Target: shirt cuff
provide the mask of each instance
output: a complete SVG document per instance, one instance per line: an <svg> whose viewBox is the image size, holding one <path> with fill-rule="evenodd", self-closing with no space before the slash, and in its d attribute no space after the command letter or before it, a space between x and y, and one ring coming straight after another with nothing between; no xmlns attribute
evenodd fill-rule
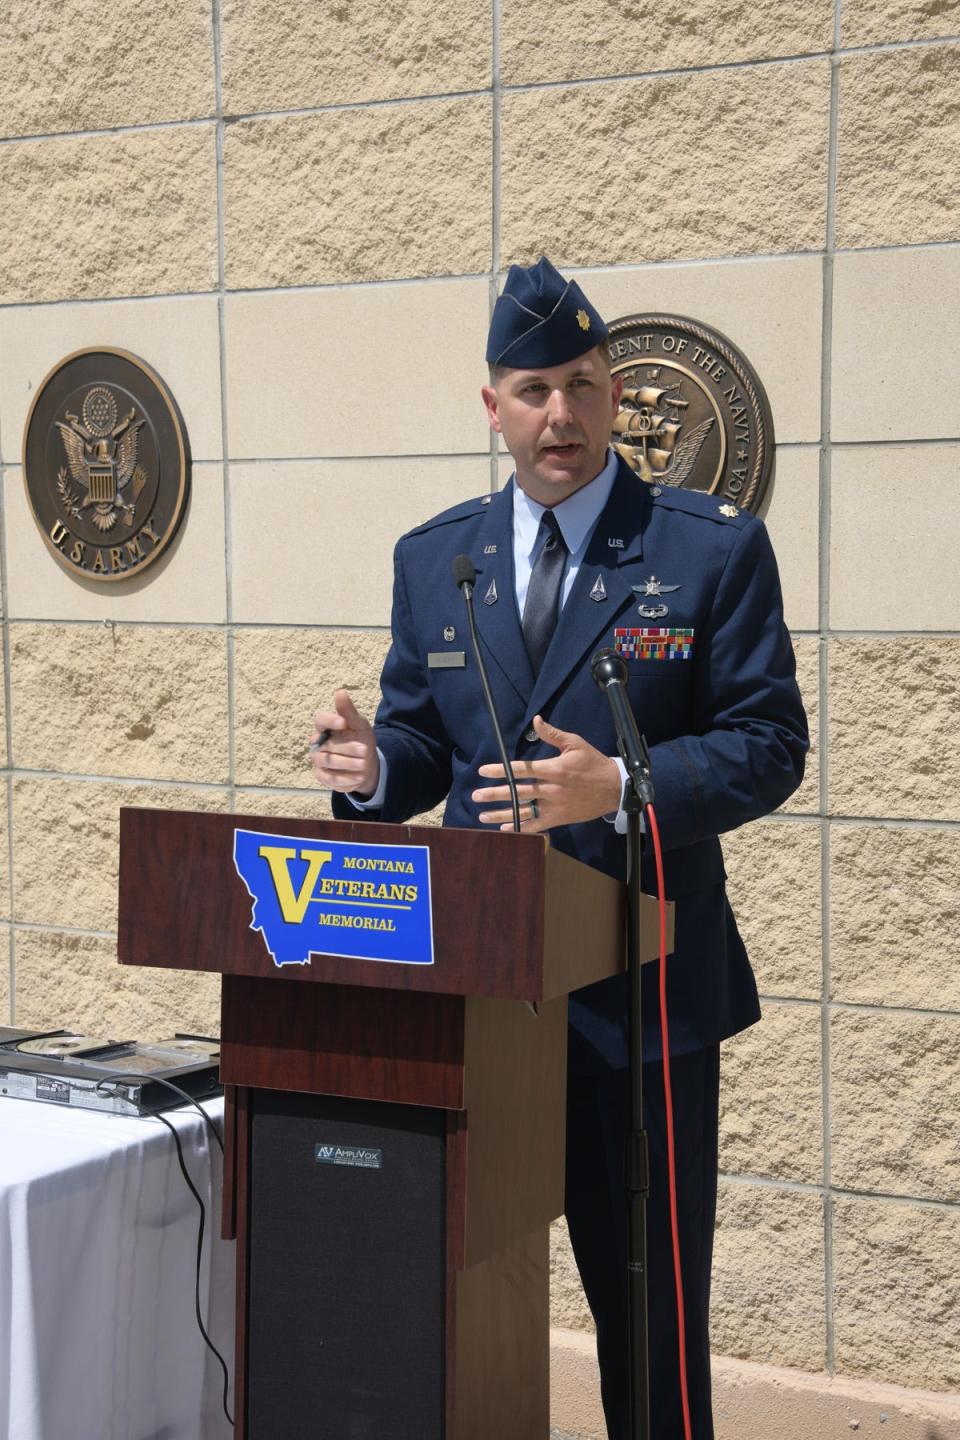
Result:
<svg viewBox="0 0 960 1440"><path fill-rule="evenodd" d="M619 756L611 757L618 768L621 778L621 789L620 804L617 811L605 814L602 818L609 823L613 824L617 834L624 835L628 832L627 813L624 807L624 799L629 781L629 777L624 761ZM640 819L640 825L641 831L645 831L645 818L641 812Z"/></svg>
<svg viewBox="0 0 960 1440"><path fill-rule="evenodd" d="M377 787L373 795L368 798L363 798L347 792L345 797L357 810L362 811L381 808L384 802L387 782L387 761L382 751L377 746L377 752L380 767Z"/></svg>

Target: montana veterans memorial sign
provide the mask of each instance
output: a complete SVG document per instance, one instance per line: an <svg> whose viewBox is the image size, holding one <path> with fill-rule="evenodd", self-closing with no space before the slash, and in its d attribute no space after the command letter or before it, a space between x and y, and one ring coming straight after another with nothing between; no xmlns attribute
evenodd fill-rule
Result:
<svg viewBox="0 0 960 1440"><path fill-rule="evenodd" d="M275 965L308 964L312 953L405 964L424 965L434 964L429 853L427 846L388 845L312 840L237 828L234 838L234 864L253 901L251 928L261 933Z"/></svg>

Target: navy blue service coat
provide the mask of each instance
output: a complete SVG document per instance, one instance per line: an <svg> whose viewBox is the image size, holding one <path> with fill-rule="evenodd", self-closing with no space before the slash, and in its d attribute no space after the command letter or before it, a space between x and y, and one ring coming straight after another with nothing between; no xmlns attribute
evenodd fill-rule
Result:
<svg viewBox="0 0 960 1440"><path fill-rule="evenodd" d="M537 714L613 756L617 747L608 704L590 677L590 659L598 648L614 645L614 630L658 625L694 631L690 659L627 659L629 699L650 746L668 897L677 901L675 952L667 963L672 1053L704 1049L759 1018L756 985L724 891L725 872L718 835L777 808L800 784L808 741L773 553L763 523L743 511L730 515L717 497L678 488L652 492L623 461L563 610L539 676L533 677L522 637L513 576L512 489L457 506L405 535L396 546L391 648L385 664L375 727L378 744L389 763L383 808L363 813L369 818L401 823L447 798L444 825L476 827L478 766L498 759L460 597L452 577L453 557L466 552L476 567L477 622L508 752L518 759L547 758L557 753L537 740L530 723ZM626 976L618 976L577 992L570 1000L570 1072L585 1074L628 1065ZM625 878L626 841L601 819L550 831L555 847L617 878ZM655 965L644 968L644 1058L659 1055ZM466 651L463 668L430 667L429 652ZM347 798L334 795L334 813L343 818L358 817ZM658 597L641 594L651 577L675 589ZM639 607L666 604L669 614L652 619L639 615ZM645 856L644 889L655 891L652 855Z"/></svg>

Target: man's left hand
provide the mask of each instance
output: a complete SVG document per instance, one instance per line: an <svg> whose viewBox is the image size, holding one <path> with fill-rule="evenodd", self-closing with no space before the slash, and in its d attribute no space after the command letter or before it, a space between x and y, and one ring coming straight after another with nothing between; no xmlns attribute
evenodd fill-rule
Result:
<svg viewBox="0 0 960 1440"><path fill-rule="evenodd" d="M622 784L620 771L615 761L602 753L578 735L555 728L538 715L532 723L540 739L560 753L555 758L514 762L512 766L517 785L522 830L526 833L540 833L556 827L595 819L619 810ZM504 784L476 789L472 794L473 801L488 807L503 801L507 808L485 808L477 816L484 825L498 825L503 830L513 830L513 821L509 787ZM505 772L501 763L480 766L478 774L485 779L505 780Z"/></svg>

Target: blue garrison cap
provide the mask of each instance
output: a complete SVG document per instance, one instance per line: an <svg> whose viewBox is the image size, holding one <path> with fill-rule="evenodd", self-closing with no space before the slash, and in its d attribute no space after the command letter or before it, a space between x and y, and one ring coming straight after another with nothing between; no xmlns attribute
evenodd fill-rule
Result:
<svg viewBox="0 0 960 1440"><path fill-rule="evenodd" d="M608 334L607 327L575 281L565 279L545 256L536 265L526 268L515 265L510 267L505 286L494 307L488 334L486 359L489 364L525 369L539 369L566 363L605 341Z"/></svg>

